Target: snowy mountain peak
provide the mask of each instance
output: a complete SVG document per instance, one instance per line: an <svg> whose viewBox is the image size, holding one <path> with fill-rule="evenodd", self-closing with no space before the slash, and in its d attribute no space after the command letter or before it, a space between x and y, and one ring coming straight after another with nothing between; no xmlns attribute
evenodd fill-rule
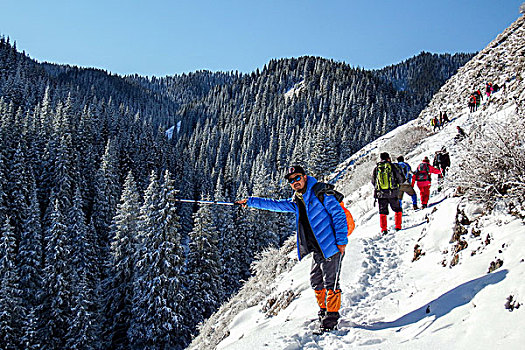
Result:
<svg viewBox="0 0 525 350"><path fill-rule="evenodd" d="M356 230L352 233L343 264L341 279L343 293L340 324L337 331L318 336L311 332L317 327L317 304L309 283L310 256L297 263L294 247L295 237L291 237L280 250L269 250L255 266L256 276L249 280L237 295L228 302L201 327L201 332L189 347L196 349L302 349L385 348L522 349L525 336L521 330L525 325L525 307L520 307L525 301L525 227L518 209L510 210L505 192L496 194L490 211L483 202L464 195L464 172L479 173L465 166L489 140L490 132L500 129L516 133L515 152L525 153L522 116L525 102L525 18L521 17L478 54L442 87L418 118L396 129L366 146L343 163L331 177L337 188L346 195L345 201L356 221ZM428 209L414 211L406 197L403 206L403 230L383 236L379 234L379 214L372 195L370 176L380 152L387 151L394 157L404 155L407 162L415 168L425 156L431 157L445 146L452 160L451 171L443 183L434 177ZM499 85L500 89L485 97L477 111L470 113L467 104L469 95L478 88L483 91L487 82ZM430 126L430 119L446 110L451 121L438 129ZM486 159L487 167L500 171L493 163L502 158L490 159L490 150ZM456 130L458 126L466 130L467 138L459 138ZM394 225L393 213L388 218L389 225Z"/></svg>

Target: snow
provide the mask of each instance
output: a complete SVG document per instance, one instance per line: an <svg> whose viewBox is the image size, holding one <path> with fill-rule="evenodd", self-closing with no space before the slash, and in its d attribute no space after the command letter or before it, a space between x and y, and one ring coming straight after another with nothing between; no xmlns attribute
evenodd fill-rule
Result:
<svg viewBox="0 0 525 350"><path fill-rule="evenodd" d="M297 95L304 89L304 81L302 81L294 85L294 87L293 87L285 93L284 94L285 99L288 100Z"/></svg>
<svg viewBox="0 0 525 350"><path fill-rule="evenodd" d="M172 126L172 127L167 130L166 130L165 134L168 139L171 140L173 137L174 132L175 128L175 126Z"/></svg>
<svg viewBox="0 0 525 350"><path fill-rule="evenodd" d="M418 118L396 129L365 147L339 166L332 179L338 189L346 194L345 203L352 213L356 222L356 229L349 238L341 275L342 296L341 319L338 330L322 335L311 334L317 327L317 306L313 292L309 286L310 256L297 263L267 286L274 296L292 289L298 296L276 315L269 317L261 310L266 300L245 307L228 324L229 335L218 344L217 349L354 349L524 349L525 306L510 311L505 306L510 295L521 305L525 302L525 229L523 221L507 213L502 205L488 214L481 205L457 195L453 178L440 183L433 177L429 208L413 211L409 198L405 196L403 208L403 230L383 236L379 234L379 217L369 181L371 170L381 152L389 151L393 159L401 153L414 169L426 155L432 160L434 152L446 146L454 169L461 154L468 151L463 144L454 139L458 124L468 133L475 129L508 124L511 117L516 117L522 105L521 98L525 89L525 78L516 79L519 55L513 54L523 48L524 17L522 17L470 62L444 86ZM464 87L481 86L486 79L507 83L506 88L490 97L490 103L485 99L477 112L469 113L465 103L468 91ZM448 111L451 122L436 133L429 129L429 118L444 110ZM463 228L465 233L459 239L468 245L461 250L452 238L457 228ZM499 259L504 265L489 273L489 266ZM423 254L414 262L414 250L417 243ZM218 324L225 320L219 312L213 319ZM459 223L463 212L470 222ZM392 211L387 220L392 227L394 219ZM486 64L503 60L505 64ZM199 338L191 346L199 347ZM286 94L295 93L295 87Z"/></svg>
<svg viewBox="0 0 525 350"><path fill-rule="evenodd" d="M172 139L175 132L175 129L177 134L180 132L181 124L183 122L179 121L175 126L173 126L167 130L166 130L165 134L168 139L170 140Z"/></svg>

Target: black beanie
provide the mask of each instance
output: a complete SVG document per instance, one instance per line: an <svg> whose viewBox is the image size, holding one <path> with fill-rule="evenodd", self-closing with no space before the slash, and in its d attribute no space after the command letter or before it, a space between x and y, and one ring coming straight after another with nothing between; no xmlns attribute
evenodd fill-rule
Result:
<svg viewBox="0 0 525 350"><path fill-rule="evenodd" d="M386 152L382 152L380 155L380 159L384 161L386 161L390 159L390 157L388 153Z"/></svg>

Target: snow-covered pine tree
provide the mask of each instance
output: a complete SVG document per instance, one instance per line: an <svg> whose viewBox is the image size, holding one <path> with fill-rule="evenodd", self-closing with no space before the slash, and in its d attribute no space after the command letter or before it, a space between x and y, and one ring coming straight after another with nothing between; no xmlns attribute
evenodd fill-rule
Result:
<svg viewBox="0 0 525 350"><path fill-rule="evenodd" d="M222 290L225 296L228 296L235 292L240 287L240 270L237 261L236 243L237 239L234 234L235 230L234 223L234 209L228 206L217 206L214 210L213 221L214 219L214 225L217 229L218 237L218 250L220 258L221 273L223 282ZM219 174L214 197L218 201L228 201L230 198L225 191L220 180L223 177Z"/></svg>
<svg viewBox="0 0 525 350"><path fill-rule="evenodd" d="M74 253L72 254L70 263L75 274L75 280L79 281L83 279L82 275L84 271L87 272L87 276L91 277L90 287L94 289L96 281L94 279L97 275L98 269L96 265L99 258L96 253L96 243L90 234L85 215L82 209L83 202L80 190L76 188L71 208L68 214L68 234Z"/></svg>
<svg viewBox="0 0 525 350"><path fill-rule="evenodd" d="M276 223L279 219L279 213L277 213L261 210L263 211L257 211L258 221L259 222L256 228L253 252L257 253L270 246L276 246L279 242ZM262 154L257 159L258 161L253 168L253 173L252 178L254 182L253 191L254 196L261 197L267 197L272 198L275 193L275 179L267 173L269 168L268 162Z"/></svg>
<svg viewBox="0 0 525 350"><path fill-rule="evenodd" d="M17 349L22 348L21 343L21 327L24 313L21 295L19 270L16 265L16 240L13 227L11 226L9 217L4 215L1 219L0 228L0 348L5 349Z"/></svg>
<svg viewBox="0 0 525 350"><path fill-rule="evenodd" d="M238 210L234 219L235 230L234 234L235 238L235 245L233 248L237 255L236 259L241 273L240 278L246 281L250 276L250 267L251 263L255 257L257 233L257 229L256 228L260 221L258 216L259 212L248 210ZM246 184L242 184L238 191L239 198L247 198L248 193Z"/></svg>
<svg viewBox="0 0 525 350"><path fill-rule="evenodd" d="M88 276L88 268L80 271L76 285L76 294L73 299L71 323L65 336L65 349L86 350L102 349L102 339L99 319L97 310L93 302L97 300L96 290L92 286L91 276Z"/></svg>
<svg viewBox="0 0 525 350"><path fill-rule="evenodd" d="M42 321L41 328L42 332L41 339L42 343L51 348L64 348L67 332L72 321L73 293L72 280L73 282L73 273L71 264L72 246L69 238L66 215L62 211L58 198L53 202L53 210L50 217L51 226L47 231L45 235L44 270L43 280L44 290L42 303L39 308L39 313Z"/></svg>
<svg viewBox="0 0 525 350"><path fill-rule="evenodd" d="M187 290L186 305L192 326L207 318L224 302L223 297L223 283L221 275L221 268L220 257L218 247L218 240L217 229L214 224L213 216L211 207L205 205L200 207L194 217L194 227L190 235L189 251L187 259Z"/></svg>
<svg viewBox="0 0 525 350"><path fill-rule="evenodd" d="M141 200L133 175L130 170L126 179L118 208L111 227L111 243L110 248L111 262L107 279L105 283L107 319L105 330L108 346L113 349L128 349L130 346L127 335L130 323L133 294L133 278L135 249L137 249L137 237Z"/></svg>
<svg viewBox="0 0 525 350"><path fill-rule="evenodd" d="M106 147L95 181L95 193L92 219L102 246L107 246L109 239L109 231L112 219L114 215L120 195L120 182L118 164L118 151L116 141L111 138L107 143Z"/></svg>
<svg viewBox="0 0 525 350"><path fill-rule="evenodd" d="M180 230L179 218L176 212L174 199L176 193L168 172L165 173L164 180L162 187L153 171L150 177L150 184L145 192L144 201L140 211L139 236L138 247L135 254L135 270L133 284L132 316L128 333L129 340L132 348L151 349L158 349L175 348L182 345L181 338L182 323L179 314L181 297L181 287L180 272L183 261L179 230Z"/></svg>
<svg viewBox="0 0 525 350"><path fill-rule="evenodd" d="M26 314L23 320L22 330L24 341L24 347L29 349L40 346L37 337L39 317L37 309L41 303L43 270L42 265L43 254L42 237L42 229L40 219L40 208L37 198L36 187L34 177L31 176L29 205L23 231L21 236L18 253L18 258L20 273L20 286L22 293L22 299L26 310Z"/></svg>
<svg viewBox="0 0 525 350"><path fill-rule="evenodd" d="M26 219L28 191L29 172L26 166L25 157L25 148L23 144L19 144L8 169L7 174L7 205L10 210L8 212L14 232L15 236L18 241L23 230L24 222Z"/></svg>

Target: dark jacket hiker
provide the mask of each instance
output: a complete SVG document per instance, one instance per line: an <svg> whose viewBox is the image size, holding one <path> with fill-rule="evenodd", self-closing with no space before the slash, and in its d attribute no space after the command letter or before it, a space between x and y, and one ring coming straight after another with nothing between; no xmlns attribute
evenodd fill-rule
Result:
<svg viewBox="0 0 525 350"><path fill-rule="evenodd" d="M445 175L446 170L450 165L450 157L448 152L447 152L445 147L444 146L441 150L436 152L433 162L433 166L441 170L441 172L440 177L446 176Z"/></svg>

